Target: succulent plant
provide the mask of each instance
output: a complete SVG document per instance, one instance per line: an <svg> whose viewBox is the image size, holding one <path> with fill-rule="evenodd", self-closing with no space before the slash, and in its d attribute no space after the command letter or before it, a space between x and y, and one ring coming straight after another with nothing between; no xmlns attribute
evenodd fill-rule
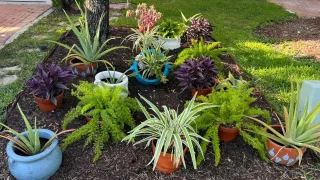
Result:
<svg viewBox="0 0 320 180"><path fill-rule="evenodd" d="M75 75L73 75L71 71L71 67L67 67L64 71L59 65L53 64L49 64L51 65L45 66L39 62L37 65L37 70L36 74L26 81L26 87L31 90L31 93L40 98L49 99L56 105L57 103L56 96L68 87L66 85L68 81L69 81L75 77Z"/></svg>
<svg viewBox="0 0 320 180"><path fill-rule="evenodd" d="M191 25L187 28L186 32L186 36L188 40L189 41L193 40L191 39L200 40L201 38L201 37L205 39L210 39L213 29L213 27L209 24L208 19L204 18L199 18L197 19L192 19L191 21Z"/></svg>
<svg viewBox="0 0 320 180"><path fill-rule="evenodd" d="M177 76L177 78L180 82L179 86L181 86L183 91L187 89L200 89L209 88L213 86L215 82L215 78L218 76L218 72L215 68L214 65L214 61L209 57L201 56L203 57L197 58L192 58L185 61L176 72Z"/></svg>

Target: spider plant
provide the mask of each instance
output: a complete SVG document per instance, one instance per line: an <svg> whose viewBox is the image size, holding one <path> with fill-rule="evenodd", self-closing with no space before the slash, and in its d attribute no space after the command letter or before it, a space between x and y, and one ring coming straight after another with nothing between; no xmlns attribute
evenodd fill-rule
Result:
<svg viewBox="0 0 320 180"><path fill-rule="evenodd" d="M164 111L162 112L152 103L144 97L140 95L141 99L142 99L150 106L150 110L155 114L150 115L147 111L145 107L137 100L139 105L147 119L138 126L129 132L130 134L122 140L131 142L135 137L142 136L147 136L133 144L135 145L146 142L148 147L152 141L156 139L156 147L154 155L152 159L149 163L154 163L153 168L154 170L160 156L162 150L164 155L171 148L171 154L174 154L174 165L178 166L181 160L185 168L186 167L184 157L184 150L183 146L187 147L189 150L194 168L195 169L197 168L195 154L195 150L196 146L203 157L203 153L199 143L199 138L205 141L209 141L208 140L199 135L195 129L191 125L199 115L199 113L209 108L217 107L218 106L208 103L204 103L194 104L195 98L197 96L194 96L186 108L179 115L176 110L170 109L166 106L162 106Z"/></svg>
<svg viewBox="0 0 320 180"><path fill-rule="evenodd" d="M39 133L39 129L37 129L36 120L36 118L34 122L34 129L32 129L32 128L26 117L18 104L18 108L22 117L27 128L27 137L26 137L9 127L2 123L0 123L0 125L8 129L2 132L8 132L18 137L18 139L15 138L11 136L6 136L0 135L0 137L8 140L13 142L14 143L13 147L19 150L25 154L28 155L34 155L38 154L42 152L50 146L55 138L59 135L63 133L69 132L74 130L69 130L63 131L59 133L56 132L46 143L46 144L41 147Z"/></svg>
<svg viewBox="0 0 320 180"><path fill-rule="evenodd" d="M88 23L87 16L87 9L83 12L78 3L76 2L81 13L81 17L79 19L79 30L76 25L65 11L64 12L71 26L72 30L78 39L80 43L80 47L74 43L71 47L65 44L58 42L54 41L50 41L69 50L69 54L63 59L67 61L71 58L75 58L82 62L72 64L72 66L97 62L102 62L107 64L112 67L112 65L107 61L102 59L103 56L117 49L124 48L128 48L124 46L119 46L110 48L105 50L107 43L115 38L111 38L107 40L100 46L100 29L102 20L105 15L101 15L95 35L93 38L90 36Z"/></svg>
<svg viewBox="0 0 320 180"><path fill-rule="evenodd" d="M138 50L138 48L143 49L143 48L148 49L153 49L156 45L158 42L158 35L159 37L158 31L159 27L157 26L155 26L155 27L151 29L147 28L147 30L143 32L140 32L139 29L135 29L131 28L131 29L134 33L127 36L123 41L128 40L133 41L133 49Z"/></svg>
<svg viewBox="0 0 320 180"><path fill-rule="evenodd" d="M291 94L289 111L285 106L284 109L284 115L285 121L283 125L280 121L282 132L279 132L267 124L260 120L256 118L251 117L247 117L254 121L259 123L269 130L271 132L263 132L248 130L247 131L262 135L268 137L268 138L277 142L287 147L291 147L296 149L299 153L299 166L301 163L303 152L299 147L306 147L311 149L317 152L320 152L320 148L312 145L320 141L320 122L314 125L312 124L316 117L320 111L320 102L308 113L308 102L306 103L303 111L300 118L299 117L298 103L300 91L300 86L297 82L297 94L295 91L293 83L291 83Z"/></svg>

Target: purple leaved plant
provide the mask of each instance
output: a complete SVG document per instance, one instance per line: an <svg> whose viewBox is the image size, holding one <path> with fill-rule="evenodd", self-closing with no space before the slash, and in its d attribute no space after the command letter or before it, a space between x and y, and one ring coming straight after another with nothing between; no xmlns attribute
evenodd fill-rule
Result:
<svg viewBox="0 0 320 180"><path fill-rule="evenodd" d="M179 86L181 86L183 91L187 89L196 89L196 90L208 88L212 87L215 83L215 80L218 75L218 71L215 69L214 65L214 61L209 57L201 56L203 57L197 58L193 58L185 61L176 72L177 78L180 82Z"/></svg>
<svg viewBox="0 0 320 180"><path fill-rule="evenodd" d="M186 32L186 36L189 42L190 41L193 39L196 40L201 40L199 39L203 38L206 40L211 39L211 36L213 29L212 25L209 24L208 19L204 18L201 18L197 19L192 19L191 21L191 25L187 28Z"/></svg>
<svg viewBox="0 0 320 180"><path fill-rule="evenodd" d="M26 86L31 92L33 94L39 98L46 99L50 99L56 106L57 104L56 96L58 96L62 91L67 89L67 88L66 84L72 79L76 77L76 76L72 74L71 67L67 67L67 68L63 70L59 65L53 64L46 66L38 62L37 67L36 74L32 76L29 80L26 81Z"/></svg>

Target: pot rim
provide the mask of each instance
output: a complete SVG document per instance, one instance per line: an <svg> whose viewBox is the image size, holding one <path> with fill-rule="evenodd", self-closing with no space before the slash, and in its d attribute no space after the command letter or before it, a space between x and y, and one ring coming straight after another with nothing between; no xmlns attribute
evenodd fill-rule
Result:
<svg viewBox="0 0 320 180"><path fill-rule="evenodd" d="M21 162L30 162L38 160L43 158L49 155L58 145L58 140L59 139L55 138L50 146L42 152L38 154L30 156L21 156L15 153L14 150L14 146L13 148L14 143L11 141L8 142L6 149L8 157L16 161ZM49 140L54 134L54 132L50 130L46 129L39 129L39 137L48 139ZM25 131L20 134L24 135L27 135L27 131ZM13 138L18 139L17 135Z"/></svg>
<svg viewBox="0 0 320 180"><path fill-rule="evenodd" d="M159 38L162 40L175 41L181 41L180 35L178 38L166 38L160 35L159 34Z"/></svg>
<svg viewBox="0 0 320 180"><path fill-rule="evenodd" d="M33 94L33 97L40 100L41 101L45 100L52 101L50 99L42 98L39 97ZM55 97L57 98L61 96L63 96L64 92L64 90L62 90L60 94L57 96Z"/></svg>
<svg viewBox="0 0 320 180"><path fill-rule="evenodd" d="M147 79L143 77L140 73L139 73L136 72L139 72L138 67L138 62L136 61L134 61L133 64L130 69L131 70L135 73L136 73L137 73L136 75L136 77L140 78L148 83L156 83L161 80L159 79L161 78L153 79ZM168 64L170 63L166 62L164 65L164 67L163 76L167 76L169 74L169 70L170 70L172 66Z"/></svg>
<svg viewBox="0 0 320 180"><path fill-rule="evenodd" d="M123 86L128 83L128 76L121 72L115 71L104 71L100 72L95 75L95 79L94 84L99 85L99 83L102 83L108 86ZM119 75L119 77L123 76L123 78L121 82L120 83L112 84L101 81L101 79L104 79L98 76L100 76L101 75L105 77L103 78L109 78L109 74L110 72L112 76L114 73L116 77L117 76ZM116 79L118 79L117 77Z"/></svg>
<svg viewBox="0 0 320 180"><path fill-rule="evenodd" d="M90 65L95 66L99 63L97 62L90 62L88 61L84 62L80 62L81 64L76 65L72 65L76 63L72 63L72 61L78 59L75 57L70 57L68 60L70 64L70 66L75 66L84 65L88 65L92 64Z"/></svg>

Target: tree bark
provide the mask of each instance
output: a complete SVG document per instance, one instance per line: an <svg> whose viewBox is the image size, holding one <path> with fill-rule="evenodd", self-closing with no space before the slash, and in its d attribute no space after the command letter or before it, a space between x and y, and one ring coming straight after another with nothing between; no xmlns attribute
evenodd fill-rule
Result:
<svg viewBox="0 0 320 180"><path fill-rule="evenodd" d="M101 23L100 32L100 42L103 43L107 39L109 30L109 0L85 0L84 6L87 8L88 12L87 16L89 29L91 37L93 39L96 33L99 21L101 16L104 15L104 17Z"/></svg>

